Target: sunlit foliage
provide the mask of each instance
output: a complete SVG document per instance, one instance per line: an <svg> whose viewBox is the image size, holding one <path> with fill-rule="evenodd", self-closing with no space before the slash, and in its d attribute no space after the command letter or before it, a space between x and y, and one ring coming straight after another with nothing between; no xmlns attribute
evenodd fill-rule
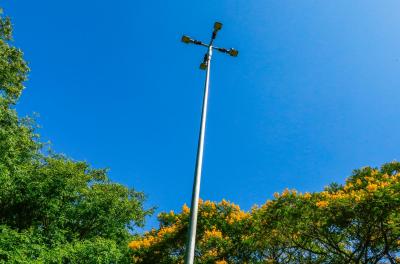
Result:
<svg viewBox="0 0 400 264"><path fill-rule="evenodd" d="M242 263L249 260L248 255L250 249L249 245L251 220L250 214L243 211L236 205L224 200L219 203L207 201L200 201L199 207L198 234L198 248L196 253L199 257L199 263L213 263L217 261L220 263L234 259ZM168 213L161 213L158 217L161 227L157 230L152 230L139 239L131 242L129 246L135 254L134 258L137 263L181 263L183 259L188 221L190 211L188 207L184 205L181 212L176 214L172 211Z"/></svg>
<svg viewBox="0 0 400 264"><path fill-rule="evenodd" d="M248 212L243 211L235 204L225 201L218 203L208 201L200 203L196 253L197 263L398 263L400 250L400 163L392 162L383 165L380 169L367 167L354 171L344 185L332 184L320 192L310 193L300 193L294 190L285 190L281 193L275 193L275 198L260 206L255 206ZM149 232L129 244L135 263L182 263L187 232L189 210L185 205L180 213L163 213L159 215L160 228Z"/></svg>
<svg viewBox="0 0 400 264"><path fill-rule="evenodd" d="M130 263L127 244L131 240L136 226L142 226L146 215L151 212L143 208L144 194L110 181L105 170L92 168L85 162L77 162L60 155L44 152L36 131L35 123L31 119L18 117L15 107L21 94L29 70L20 50L12 46L12 28L10 20L0 14L0 263Z"/></svg>

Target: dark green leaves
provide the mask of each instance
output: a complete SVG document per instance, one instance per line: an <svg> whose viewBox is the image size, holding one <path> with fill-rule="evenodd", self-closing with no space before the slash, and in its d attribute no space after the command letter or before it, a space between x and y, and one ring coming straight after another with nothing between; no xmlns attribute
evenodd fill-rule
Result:
<svg viewBox="0 0 400 264"><path fill-rule="evenodd" d="M72 160L61 155L45 154L42 150L42 146L35 131L35 124L30 118L21 119L12 107L17 101L24 87L23 83L27 78L28 68L19 49L11 46L12 30L10 20L3 17L0 11L0 263L130 263L127 244L131 239L136 227L143 225L145 217L151 211L143 209L144 195L131 188L110 181L105 169L92 169L89 164Z"/></svg>

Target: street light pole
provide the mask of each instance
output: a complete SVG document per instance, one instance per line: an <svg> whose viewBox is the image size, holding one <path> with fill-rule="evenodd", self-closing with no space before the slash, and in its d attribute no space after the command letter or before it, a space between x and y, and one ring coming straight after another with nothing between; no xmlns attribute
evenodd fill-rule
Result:
<svg viewBox="0 0 400 264"><path fill-rule="evenodd" d="M204 90L202 111L201 120L200 130L199 134L197 155L194 181L193 185L191 205L190 216L189 228L188 239L186 249L185 264L193 264L194 259L195 247L196 229L197 225L198 207L202 167L203 157L204 143L206 124L208 101L209 88L210 68L212 53L212 46L209 47L207 54L207 67L205 85Z"/></svg>
<svg viewBox="0 0 400 264"><path fill-rule="evenodd" d="M208 50L204 57L204 59L200 66L201 69L206 70L206 75L203 100L202 110L197 152L195 172L192 194L190 214L189 226L185 257L185 264L193 264L194 262L196 235L198 208L201 178L203 158L204 144L206 124L208 103L210 71L210 67L213 49L217 50L235 57L238 55L238 51L233 48L229 49L214 47L213 43L216 37L218 31L222 28L222 24L216 21L210 42L208 45L200 41L192 39L186 36L182 36L182 41L187 44L192 43L198 45L207 47Z"/></svg>

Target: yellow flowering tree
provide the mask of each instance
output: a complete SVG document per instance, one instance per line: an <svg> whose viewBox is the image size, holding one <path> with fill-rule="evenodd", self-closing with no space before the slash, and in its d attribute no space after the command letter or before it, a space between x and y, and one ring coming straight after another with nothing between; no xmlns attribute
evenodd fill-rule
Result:
<svg viewBox="0 0 400 264"><path fill-rule="evenodd" d="M275 193L273 199L260 206L254 206L250 212L243 211L235 204L225 201L218 203L208 201L200 203L196 257L197 263L344 263L399 263L400 249L400 162L392 162L383 165L380 169L367 167L354 171L344 184L331 184L322 191L313 193L302 193L287 189L280 193ZM189 213L189 208L185 205L180 213L163 213L159 215L160 228L149 232L129 244L135 263L183 263Z"/></svg>
<svg viewBox="0 0 400 264"><path fill-rule="evenodd" d="M380 170L367 167L354 171L344 185L332 184L322 192L310 194L298 194L294 192L284 192L267 206L261 207L253 216L260 232L255 233L256 241L260 241L259 250L267 246L268 238L273 230L280 234L278 241L280 251L280 255L275 255L274 263L396 263L396 257L400 252L400 163L394 162L383 165Z"/></svg>
<svg viewBox="0 0 400 264"><path fill-rule="evenodd" d="M224 200L219 203L208 201L201 201L199 205L199 213L197 235L197 247L196 251L197 263L249 263L252 251L251 248L251 217L250 213L242 211L239 206ZM189 213L190 211L188 207L184 205L181 212L177 214L172 211L168 213L161 213L158 217L160 224L160 228L146 233L141 237L131 242L129 246L133 253L133 258L135 263L183 263L185 245L188 226Z"/></svg>

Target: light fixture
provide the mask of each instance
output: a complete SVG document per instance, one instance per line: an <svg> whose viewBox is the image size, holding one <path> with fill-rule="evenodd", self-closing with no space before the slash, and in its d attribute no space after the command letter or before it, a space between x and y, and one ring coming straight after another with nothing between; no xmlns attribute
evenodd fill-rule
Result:
<svg viewBox="0 0 400 264"><path fill-rule="evenodd" d="M230 56L237 57L239 52L237 52L239 51L233 48L232 48L228 50L228 53Z"/></svg>
<svg viewBox="0 0 400 264"><path fill-rule="evenodd" d="M214 25L214 30L219 31L217 30L221 30L222 26L222 23L218 22L215 22Z"/></svg>
<svg viewBox="0 0 400 264"><path fill-rule="evenodd" d="M215 22L213 31L211 37L211 39L208 44L202 42L191 38L185 35L182 38L182 42L189 44L193 44L205 47L207 47L207 51L204 57L203 61L200 65L200 69L206 71L206 79L204 87L204 92L202 109L201 120L197 149L196 163L191 202L188 234L185 253L184 264L193 264L195 255L196 233L197 225L198 209L202 168L204 144L207 111L209 87L210 66L213 50L216 50L234 57L238 56L238 51L232 48L228 50L224 48L216 47L213 44L218 32L222 27L222 23L218 22Z"/></svg>
<svg viewBox="0 0 400 264"><path fill-rule="evenodd" d="M185 35L183 35L181 39L181 41L187 44L191 43L192 41L193 40L189 37Z"/></svg>
<svg viewBox="0 0 400 264"><path fill-rule="evenodd" d="M202 70L206 70L207 68L207 63L206 62L202 62L200 65L200 69Z"/></svg>

